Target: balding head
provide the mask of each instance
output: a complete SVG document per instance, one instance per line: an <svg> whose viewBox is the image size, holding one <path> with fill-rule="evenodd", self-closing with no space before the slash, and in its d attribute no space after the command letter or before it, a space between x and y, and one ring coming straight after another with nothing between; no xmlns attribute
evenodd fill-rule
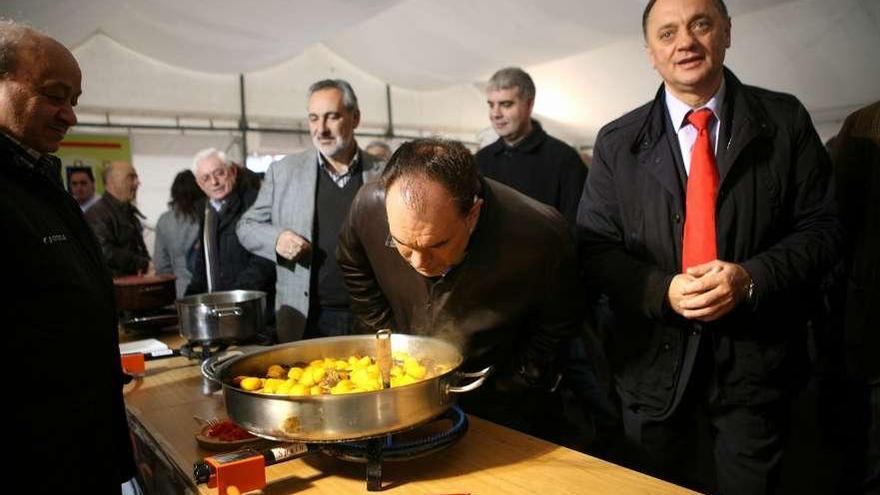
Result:
<svg viewBox="0 0 880 495"><path fill-rule="evenodd" d="M104 171L104 180L106 192L110 194L119 201L125 203L132 203L136 198L137 191L140 184L138 176L134 168L130 163L123 161L116 161L109 164Z"/></svg>
<svg viewBox="0 0 880 495"><path fill-rule="evenodd" d="M430 277L441 276L464 258L469 240L478 220L483 200L477 197L479 182L473 157L461 143L434 139L418 139L402 145L392 157L383 174L383 181L386 191L386 212L391 236L400 255L421 275Z"/></svg>
<svg viewBox="0 0 880 495"><path fill-rule="evenodd" d="M76 124L76 117L73 110L81 93L81 74L78 64L69 50L52 38L12 21L2 20L0 24L0 129L25 145L41 153L56 151L69 128Z"/></svg>

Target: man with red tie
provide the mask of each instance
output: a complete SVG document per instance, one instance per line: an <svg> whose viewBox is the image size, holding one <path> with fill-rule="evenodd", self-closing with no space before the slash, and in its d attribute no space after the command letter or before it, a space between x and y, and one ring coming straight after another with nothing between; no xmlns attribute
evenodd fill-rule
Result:
<svg viewBox="0 0 880 495"><path fill-rule="evenodd" d="M579 207L578 224L586 280L606 299L607 346L629 454L624 461L641 470L704 492L770 494L776 489L792 394L801 383L807 366L806 329L810 303L819 275L833 264L839 253L843 230L833 210L830 162L804 107L792 96L742 84L722 63L731 39L731 22L723 0L650 0L642 18L648 56L664 82L654 100L605 126L596 140L593 163Z"/></svg>

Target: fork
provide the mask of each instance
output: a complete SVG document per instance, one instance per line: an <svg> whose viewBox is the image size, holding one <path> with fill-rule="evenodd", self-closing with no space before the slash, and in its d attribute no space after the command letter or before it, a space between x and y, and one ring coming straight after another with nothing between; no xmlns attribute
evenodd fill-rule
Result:
<svg viewBox="0 0 880 495"><path fill-rule="evenodd" d="M220 423L222 420L218 418L205 419L199 416L193 415L193 419L201 426L213 426Z"/></svg>

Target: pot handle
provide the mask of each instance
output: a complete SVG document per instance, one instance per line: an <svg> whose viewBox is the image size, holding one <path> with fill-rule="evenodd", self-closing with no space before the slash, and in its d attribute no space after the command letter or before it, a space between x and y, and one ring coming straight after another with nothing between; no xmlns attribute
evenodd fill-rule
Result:
<svg viewBox="0 0 880 495"><path fill-rule="evenodd" d="M472 391L481 386L492 372L493 370L493 366L489 366L484 369L476 372L460 372L456 375L461 378L477 378L472 382L462 386L455 386L447 385L446 389L447 393L464 393Z"/></svg>
<svg viewBox="0 0 880 495"><path fill-rule="evenodd" d="M218 384L223 384L217 377L218 373L234 358L241 356L253 350L253 348L246 346L238 349L231 350L215 355L203 360L200 366L202 376L207 379Z"/></svg>
<svg viewBox="0 0 880 495"><path fill-rule="evenodd" d="M239 307L233 306L232 307L228 307L212 308L209 313L210 316L216 318L235 317L239 317L243 314L243 310Z"/></svg>
<svg viewBox="0 0 880 495"><path fill-rule="evenodd" d="M203 360L200 367L202 376L207 379L214 383L221 384L220 380L216 376L215 372L216 368L219 364L214 357Z"/></svg>

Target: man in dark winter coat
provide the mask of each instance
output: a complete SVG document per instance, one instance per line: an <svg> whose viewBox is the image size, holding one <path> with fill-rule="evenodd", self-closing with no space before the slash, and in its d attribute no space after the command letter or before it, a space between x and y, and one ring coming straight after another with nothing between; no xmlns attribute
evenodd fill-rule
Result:
<svg viewBox="0 0 880 495"><path fill-rule="evenodd" d="M715 477L721 493L771 493L777 484L791 396L806 366L806 312L819 277L839 256L843 228L834 213L830 162L805 110L795 97L744 85L722 65L730 41L731 21L722 0L659 0L648 2L643 19L648 55L664 81L654 100L602 128L577 217L587 280L608 296L614 319L607 343L627 439L636 451L635 468L703 490L714 490L713 476L699 480L693 465L698 425L709 423L715 432L708 442L714 450Z"/></svg>
<svg viewBox="0 0 880 495"><path fill-rule="evenodd" d="M538 201L555 208L570 222L574 222L581 191L587 175L587 169L577 152L570 146L545 132L539 122L531 118L536 90L530 75L518 67L509 67L497 71L489 80L486 93L490 120L499 136L498 140L482 149L476 155L476 161L480 172L485 176L505 184Z"/></svg>
<svg viewBox="0 0 880 495"><path fill-rule="evenodd" d="M60 184L60 161L47 153L55 152L68 129L77 122L74 110L81 92L81 71L72 54L57 41L13 22L0 20L0 228L7 237L0 245L0 255L6 264L4 280L15 286L6 297L1 311L7 356L4 376L16 382L14 404L8 410L6 441L16 452L7 459L6 471L13 474L32 473L35 466L45 466L45 472L29 476L11 475L3 491L18 493L120 493L120 484L134 477L135 468L123 401L116 314L112 284L99 247L77 204Z"/></svg>
<svg viewBox="0 0 880 495"><path fill-rule="evenodd" d="M238 220L256 199L259 189L245 174L250 173L245 169L241 169L229 160L223 152L210 148L197 153L193 163L193 172L199 185L208 197L196 207L201 227L198 239L199 247L193 268L193 278L186 292L192 294L214 291L239 290L260 290L270 294L274 291L275 277L275 267L273 263L245 249L240 243L235 231Z"/></svg>

